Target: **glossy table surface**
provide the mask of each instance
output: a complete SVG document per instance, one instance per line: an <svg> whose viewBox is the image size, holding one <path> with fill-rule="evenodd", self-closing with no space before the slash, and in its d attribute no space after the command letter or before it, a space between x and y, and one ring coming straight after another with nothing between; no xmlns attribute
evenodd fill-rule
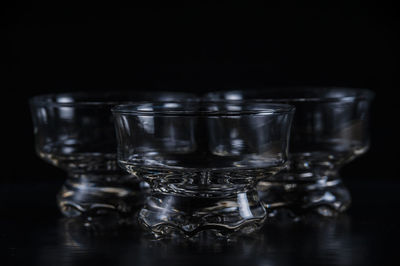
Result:
<svg viewBox="0 0 400 266"><path fill-rule="evenodd" d="M347 213L335 218L327 218L308 216L299 221L288 219L267 222L261 231L254 235L230 240L214 240L206 237L190 241L173 240L153 241L136 226L119 226L112 224L87 227L78 219L68 219L61 216L55 204L55 195L63 180L58 180L53 183L35 183L33 178L29 182L18 184L0 183L0 265L145 265L333 265L377 265L400 264L400 225L398 216L400 199L400 182L395 179L349 179L345 181L353 195L353 205Z"/></svg>

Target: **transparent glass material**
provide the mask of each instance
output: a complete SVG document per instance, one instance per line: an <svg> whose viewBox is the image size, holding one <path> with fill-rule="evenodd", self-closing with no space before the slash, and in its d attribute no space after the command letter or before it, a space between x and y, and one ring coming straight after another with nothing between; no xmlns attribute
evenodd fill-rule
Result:
<svg viewBox="0 0 400 266"><path fill-rule="evenodd" d="M108 213L129 213L133 207L141 202L144 183L140 183L133 177L127 174L118 167L116 157L116 139L111 108L115 105L132 101L155 99L165 101L181 99L194 100L194 95L182 93L157 92L147 93L123 92L104 92L100 93L79 92L75 93L51 94L33 97L30 101L31 110L33 118L36 150L39 156L47 162L66 171L69 175L58 196L58 204L63 214L67 216L73 216L84 215L91 216Z"/></svg>
<svg viewBox="0 0 400 266"><path fill-rule="evenodd" d="M367 151L369 144L369 106L374 94L370 91L363 89L333 88L287 88L258 91L237 91L215 92L210 93L205 97L209 100L236 100L251 99L258 102L286 103L296 106L289 152L289 163L288 168L270 180L260 182L258 188L267 208L274 209L284 208L295 214L310 210L315 211L325 216L331 216L344 211L348 208L351 202L350 194L339 178L338 172L342 166Z"/></svg>
<svg viewBox="0 0 400 266"><path fill-rule="evenodd" d="M261 226L266 216L266 212L258 197L255 187L257 182L271 177L284 166L287 159L287 148L292 117L294 110L293 106L279 104L227 103L194 103L170 102L168 103L152 103L117 106L113 109L118 141L118 159L120 164L126 171L150 184L151 192L139 214L139 222L157 237L171 236L176 234L190 237L204 231L219 235L225 235L234 232L251 232Z"/></svg>

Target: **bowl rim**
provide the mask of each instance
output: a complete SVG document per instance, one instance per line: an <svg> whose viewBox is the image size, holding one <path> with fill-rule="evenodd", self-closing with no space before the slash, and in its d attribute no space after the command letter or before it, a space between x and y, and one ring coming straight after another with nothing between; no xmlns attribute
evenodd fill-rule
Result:
<svg viewBox="0 0 400 266"><path fill-rule="evenodd" d="M30 105L35 106L62 107L93 107L104 106L111 107L119 104L128 103L147 100L153 97L166 95L166 100L159 100L160 102L181 100L190 101L197 101L198 97L192 93L176 91L135 91L125 90L123 91L117 90L115 91L86 91L66 92L42 94L31 97L29 100ZM111 98L114 97L121 97L121 100L107 100L107 97ZM58 101L64 97L66 97L65 102L60 102ZM127 97L133 96L129 99L123 99L124 96ZM104 98L104 101L99 99Z"/></svg>
<svg viewBox="0 0 400 266"><path fill-rule="evenodd" d="M338 87L330 86L332 87L303 86L298 87L275 87L271 88L242 90L238 89L228 90L221 90L211 91L205 94L205 99L212 101L228 100L232 101L249 100L260 102L272 102L270 103L279 102L291 103L302 102L350 102L360 100L365 100L370 101L375 97L375 93L372 90L364 88ZM288 93L290 92L314 92L319 93L334 92L341 93L341 95L334 96L304 97L279 97L279 94L284 93ZM245 94L243 95L250 94L250 96L241 99L233 97L226 99L228 94ZM217 97L226 97L224 98L211 98L212 96ZM268 96L273 96L273 98L268 98Z"/></svg>
<svg viewBox="0 0 400 266"><path fill-rule="evenodd" d="M201 116L232 116L255 115L264 115L291 114L295 112L295 108L293 105L277 103L264 103L264 102L241 100L243 101L225 101L200 101L195 103L191 102L183 101L155 102L146 102L146 101L127 104L122 104L114 106L111 110L114 115L148 116L194 116L192 117ZM241 110L216 110L217 107L241 107ZM181 105L179 108L175 109L176 105ZM252 107L251 109L246 106Z"/></svg>

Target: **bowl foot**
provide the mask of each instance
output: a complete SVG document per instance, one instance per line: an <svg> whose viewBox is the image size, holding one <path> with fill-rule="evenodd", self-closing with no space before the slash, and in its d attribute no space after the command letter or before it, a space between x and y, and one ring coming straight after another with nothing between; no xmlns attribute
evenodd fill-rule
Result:
<svg viewBox="0 0 400 266"><path fill-rule="evenodd" d="M146 183L138 181L134 178L130 176L92 176L80 176L68 177L57 197L58 206L63 214L68 217L75 217L79 216L94 217L104 215L128 215L137 211L144 200L148 187Z"/></svg>
<svg viewBox="0 0 400 266"><path fill-rule="evenodd" d="M328 180L322 179L311 182L303 182L287 181L283 182L276 181L270 182L262 181L258 186L259 195L270 216L280 215L278 213L285 213L285 215L290 215L294 217L301 215L308 212L314 212L322 216L326 216L328 217L335 216L347 210L351 203L351 198L349 190L345 187L339 178L332 178Z"/></svg>
<svg viewBox="0 0 400 266"><path fill-rule="evenodd" d="M254 232L262 226L266 216L266 212L264 207L259 200L258 195L256 191L247 191L223 198L195 197L176 195L158 193L154 193L148 197L144 206L139 213L139 223L153 234L157 238L163 238L177 236L181 236L189 238L195 237L206 232L215 236L224 238L236 233L243 234L248 234Z"/></svg>

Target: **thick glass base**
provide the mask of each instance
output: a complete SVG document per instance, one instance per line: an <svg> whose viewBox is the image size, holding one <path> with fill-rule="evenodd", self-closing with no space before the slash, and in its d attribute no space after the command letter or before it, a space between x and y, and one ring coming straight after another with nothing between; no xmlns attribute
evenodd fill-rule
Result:
<svg viewBox="0 0 400 266"><path fill-rule="evenodd" d="M351 203L351 198L349 190L343 184L340 178L334 177L323 177L311 180L279 180L279 175L272 181L263 181L258 184L257 188L261 199L270 216L285 215L289 215L296 217L308 212L314 212L323 216L335 216L347 210Z"/></svg>
<svg viewBox="0 0 400 266"><path fill-rule="evenodd" d="M72 174L67 179L57 197L57 201L60 209L63 214L68 217L84 216L89 217L93 217L101 215L121 215L130 214L139 209L144 200L148 187L146 183L138 181L136 178L128 175L117 175Z"/></svg>
<svg viewBox="0 0 400 266"><path fill-rule="evenodd" d="M258 193L254 190L231 195L231 196L222 198L218 197L195 197L158 193L154 193L147 198L145 205L141 210L139 214L139 222L153 234L157 238L173 237L177 235L187 237L194 237L201 232L205 232L210 233L218 237L228 237L235 233L242 233L247 234L253 232L262 226L266 216L266 212L264 207L259 200Z"/></svg>

